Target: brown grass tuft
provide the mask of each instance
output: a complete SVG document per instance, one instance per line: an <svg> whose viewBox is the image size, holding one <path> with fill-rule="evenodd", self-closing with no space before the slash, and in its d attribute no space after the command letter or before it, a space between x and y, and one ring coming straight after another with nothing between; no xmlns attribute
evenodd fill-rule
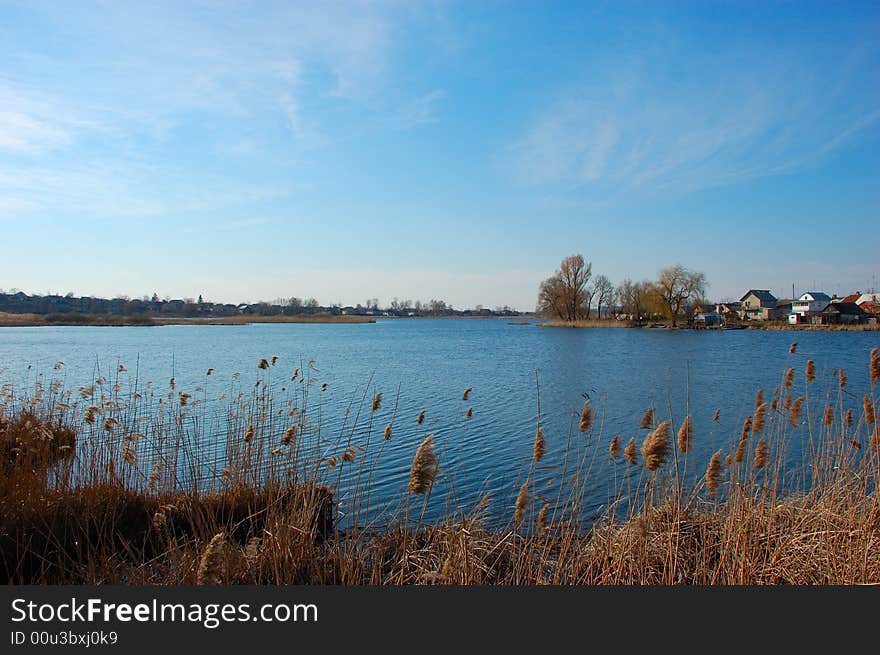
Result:
<svg viewBox="0 0 880 655"><path fill-rule="evenodd" d="M376 412L380 408L382 399L382 393L377 393L374 397L372 402L371 409L372 412Z"/></svg>
<svg viewBox="0 0 880 655"><path fill-rule="evenodd" d="M810 383L815 381L816 377L815 362L811 359L806 362L805 377L807 382Z"/></svg>
<svg viewBox="0 0 880 655"><path fill-rule="evenodd" d="M409 489L412 493L419 494L424 494L430 490L434 483L439 472L439 463L436 455L434 451L434 435L432 434L427 436L417 450L412 462L409 483Z"/></svg>
<svg viewBox="0 0 880 655"><path fill-rule="evenodd" d="M755 408L759 407L764 401L764 393L762 388L759 388L755 395L754 404Z"/></svg>
<svg viewBox="0 0 880 655"><path fill-rule="evenodd" d="M645 464L645 468L651 471L655 471L663 465L665 461L669 446L668 435L669 437L669 420L665 420L647 435L643 443L641 450L642 456Z"/></svg>
<svg viewBox="0 0 880 655"><path fill-rule="evenodd" d="M795 368L789 368L786 373L783 384L784 388L789 388L793 385L795 372Z"/></svg>
<svg viewBox="0 0 880 655"><path fill-rule="evenodd" d="M754 458L754 468L761 469L765 467L768 461L769 455L769 447L764 438L760 438L756 446Z"/></svg>
<svg viewBox="0 0 880 655"><path fill-rule="evenodd" d="M281 443L284 445L289 445L294 443L296 435L296 425L290 425L285 431L282 437Z"/></svg>
<svg viewBox="0 0 880 655"><path fill-rule="evenodd" d="M463 401L467 401L472 390L472 387L468 387L463 393L462 395L462 399Z"/></svg>
<svg viewBox="0 0 880 655"><path fill-rule="evenodd" d="M801 395L792 403L789 417L790 423L794 428L800 427L800 420L804 399Z"/></svg>
<svg viewBox="0 0 880 655"><path fill-rule="evenodd" d="M620 456L621 452L621 441L619 436L614 436L609 445L609 455L611 459L616 460Z"/></svg>
<svg viewBox="0 0 880 655"><path fill-rule="evenodd" d="M465 415L467 419L468 419L472 418L473 414L473 408L471 407L469 407L466 412Z"/></svg>
<svg viewBox="0 0 880 655"><path fill-rule="evenodd" d="M525 513L529 506L530 498L528 491L528 483L526 480L522 485L516 498L514 512L514 524L518 526L521 524L525 516Z"/></svg>
<svg viewBox="0 0 880 655"><path fill-rule="evenodd" d="M824 412L823 419L823 425L827 426L831 426L833 422L834 418L834 414L832 404L828 404Z"/></svg>
<svg viewBox="0 0 880 655"><path fill-rule="evenodd" d="M706 471L706 486L710 493L715 494L720 485L722 470L722 451L718 450L711 458Z"/></svg>
<svg viewBox="0 0 880 655"><path fill-rule="evenodd" d="M854 419L853 410L850 408L848 408L845 417L845 422L847 427L852 428L854 424Z"/></svg>
<svg viewBox="0 0 880 655"><path fill-rule="evenodd" d="M550 531L549 517L550 503L545 503L539 512L537 522L538 520L538 526L541 531L545 533Z"/></svg>
<svg viewBox="0 0 880 655"><path fill-rule="evenodd" d="M228 546L225 533L220 532L213 537L204 551L200 559L197 576L197 585L222 585L226 578L228 563Z"/></svg>
<svg viewBox="0 0 880 655"><path fill-rule="evenodd" d="M258 363L258 368L262 370L268 369L269 365L269 363L267 359L263 358L261 358Z"/></svg>
<svg viewBox="0 0 880 655"><path fill-rule="evenodd" d="M424 420L425 416L425 410L421 410L417 416L416 420L417 424L422 424Z"/></svg>
<svg viewBox="0 0 880 655"><path fill-rule="evenodd" d="M690 415L685 417L685 418L678 432L678 448L680 452L685 453L689 452L693 435L692 421Z"/></svg>
<svg viewBox="0 0 880 655"><path fill-rule="evenodd" d="M629 464L634 465L638 465L637 455L637 451L636 446L635 439L636 438L632 437L624 450L624 454L626 459Z"/></svg>
<svg viewBox="0 0 880 655"><path fill-rule="evenodd" d="M790 345L789 352L790 354L794 354L796 352L797 344L798 346L797 342L795 342Z"/></svg>
<svg viewBox="0 0 880 655"><path fill-rule="evenodd" d="M393 424L389 423L385 426L383 434L383 439L386 441L390 440L392 436L392 425Z"/></svg>
<svg viewBox="0 0 880 655"><path fill-rule="evenodd" d="M654 408L650 406L645 412L641 420L639 428L643 429L652 429L654 424Z"/></svg>
<svg viewBox="0 0 880 655"><path fill-rule="evenodd" d="M875 422L875 413L873 405L869 396L865 394L863 401L863 405L866 425L873 425Z"/></svg>
<svg viewBox="0 0 880 655"><path fill-rule="evenodd" d="M870 366L869 364L870 379L872 383L880 382L880 349L877 347L873 347L870 353Z"/></svg>
<svg viewBox="0 0 880 655"><path fill-rule="evenodd" d="M842 389L846 388L848 382L846 373L844 369L840 369L839 374L839 388Z"/></svg>
<svg viewBox="0 0 880 655"><path fill-rule="evenodd" d="M586 399L581 412L579 422L579 431L583 433L587 431L592 427L593 421L593 414L591 404L589 399Z"/></svg>
<svg viewBox="0 0 880 655"><path fill-rule="evenodd" d="M761 433L765 429L767 405L766 402L760 404L756 409L752 429L754 433Z"/></svg>
<svg viewBox="0 0 880 655"><path fill-rule="evenodd" d="M545 453L546 443L544 432L542 427L538 426L534 439L533 454L533 460L538 463L543 457Z"/></svg>

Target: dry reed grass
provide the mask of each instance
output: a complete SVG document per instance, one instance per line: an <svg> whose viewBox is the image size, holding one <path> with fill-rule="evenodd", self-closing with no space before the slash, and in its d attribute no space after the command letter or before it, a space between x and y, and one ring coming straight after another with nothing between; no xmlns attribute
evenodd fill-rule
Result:
<svg viewBox="0 0 880 655"><path fill-rule="evenodd" d="M880 583L880 510L874 350L868 368L870 390L856 397L838 379L827 397L773 395L787 401L769 409L762 393L756 395L754 413L707 461L699 456L703 439L693 442L693 419L688 412L678 431L678 450L688 458L671 457L669 419L656 426L653 408L646 413L648 433L641 448L645 471L616 466L608 483L609 510L598 517L585 516L596 448L608 448L609 457L638 465L636 440L590 438L560 455L567 463L551 493L538 483L536 463L548 456L542 427L536 430L528 471L501 512L516 530L490 522L488 493L469 513L452 512L429 523L408 514L410 493L428 498L441 472L434 434L417 447L403 493L408 512L340 525L333 510L343 503L349 517L366 509L373 466L391 434L394 417L382 430L378 450L368 442L370 426L354 426L336 443L316 440L306 393L312 379L304 374L303 395L293 406L275 401L260 383L230 403L225 440L216 447L217 469L205 479L205 443L184 428L187 413L207 412L199 394L173 391L166 405L147 405L145 399L104 393L102 384L42 399L0 396L0 445L3 449L0 490L0 582L19 584L847 584ZM800 472L785 449L809 436L806 467ZM334 480L352 478L346 497ZM382 404L365 394L364 411ZM746 460L750 435L762 434ZM739 464L725 470L725 452Z"/></svg>

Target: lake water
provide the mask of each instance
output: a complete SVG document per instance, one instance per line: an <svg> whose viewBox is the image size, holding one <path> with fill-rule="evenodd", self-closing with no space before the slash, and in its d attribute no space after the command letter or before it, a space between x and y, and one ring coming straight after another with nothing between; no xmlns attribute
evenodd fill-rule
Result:
<svg viewBox="0 0 880 655"><path fill-rule="evenodd" d="M554 484L570 434L577 445L588 438L577 432L577 418L586 392L593 399L597 426L591 439L603 442L590 473L588 500L590 511L599 510L608 499L609 478L627 468L613 468L604 454L611 436L644 438L637 426L647 406L654 405L660 418L672 417L676 426L689 410L694 422L694 471L701 474L712 451L728 446L753 408L754 392L761 386L769 397L789 365L798 370L796 388L803 388L804 363L812 358L817 366L816 405L823 408L836 371L843 367L849 375L849 405L857 409L867 388L869 349L880 344L880 333L755 331L701 331L653 329L552 329L492 319L380 319L374 324L260 324L241 326L85 327L3 328L0 332L0 381L20 389L61 376L69 389L93 383L97 373L113 378L119 362L141 379L165 386L173 375L180 391L206 384L205 369L214 367L208 397L224 392L238 372L243 389L265 374L256 367L260 358L279 357L271 372L274 387L289 384L290 373L314 360L313 377L329 386L320 396L322 429L326 435L338 431L348 406L381 391L384 399L375 421L379 435L390 417L399 388L393 440L386 445L373 481L376 499L395 498L405 489L412 457L419 443L429 433L436 434L442 472L430 502L440 512L451 488L463 508L489 490L509 504L529 467L536 422L536 371L548 453L535 474L541 484ZM462 391L472 386L470 400L462 401ZM798 341L796 354L788 354L791 342ZM425 409L424 423L418 426L416 416ZM473 407L472 419L465 419L466 408ZM65 363L58 372L52 366L58 361ZM711 420L720 407L720 422Z"/></svg>

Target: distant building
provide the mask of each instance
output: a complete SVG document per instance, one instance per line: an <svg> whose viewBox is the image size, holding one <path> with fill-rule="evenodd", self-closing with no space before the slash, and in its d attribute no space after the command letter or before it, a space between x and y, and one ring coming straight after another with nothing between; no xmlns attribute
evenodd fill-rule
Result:
<svg viewBox="0 0 880 655"><path fill-rule="evenodd" d="M769 290L757 289L751 289L740 299L741 305L740 316L745 320L771 320L780 317L776 309L777 299Z"/></svg>
<svg viewBox="0 0 880 655"><path fill-rule="evenodd" d="M861 307L854 303L848 302L837 302L833 303L829 303L822 311L812 316L812 323L821 325L830 324L850 324L862 322L866 319L866 313Z"/></svg>
<svg viewBox="0 0 880 655"><path fill-rule="evenodd" d="M802 317L823 311L831 302L831 297L822 292L810 291L803 294L796 300L792 304L792 314L796 314Z"/></svg>

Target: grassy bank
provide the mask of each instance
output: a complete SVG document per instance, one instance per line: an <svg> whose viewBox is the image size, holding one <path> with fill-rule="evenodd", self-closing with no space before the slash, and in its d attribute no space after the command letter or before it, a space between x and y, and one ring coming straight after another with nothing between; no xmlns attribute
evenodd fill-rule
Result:
<svg viewBox="0 0 880 655"><path fill-rule="evenodd" d="M581 320L575 321L545 320L535 324L541 327L564 328L616 328L639 327L636 323L629 321L620 321L613 319Z"/></svg>
<svg viewBox="0 0 880 655"><path fill-rule="evenodd" d="M13 583L160 584L231 583L308 584L880 584L880 439L877 416L880 357L875 347L866 366L870 393L854 397L847 376L836 370L833 380L817 381L813 363L781 372L780 385L771 393L758 392L748 418L708 460L695 462L694 447L700 440L689 415L676 423L651 406L631 438L603 434L602 407L586 403L577 410L559 476L551 488L535 481L548 447L542 426L536 426L532 459L523 463L526 473L512 503L492 495L432 522L422 520L426 500L439 476L451 476L432 435L413 448L407 491L379 517L366 518L374 476L386 445L414 427L382 393L365 389L337 436L321 435L320 382L313 367L294 371L280 396L271 392L270 377L281 375L276 358L257 362L257 380L237 381L211 404L206 390L213 369L197 389L181 390L172 379L164 389L103 379L84 389L65 389L60 377L23 394L7 385L0 396L0 580ZM584 515L596 459L609 458L615 474L607 481L608 510L599 518ZM803 460L786 456L794 442L803 444ZM689 482L685 470L706 471ZM492 507L507 519L489 521ZM462 394L462 407L471 402L469 389ZM339 520L338 507L345 506L345 523Z"/></svg>
<svg viewBox="0 0 880 655"><path fill-rule="evenodd" d="M236 316L216 318L199 318L132 316L69 313L51 314L20 314L0 312L0 327L70 326L146 326L169 325L243 325L261 323L375 323L375 318L367 316L355 316L323 314L284 316Z"/></svg>

